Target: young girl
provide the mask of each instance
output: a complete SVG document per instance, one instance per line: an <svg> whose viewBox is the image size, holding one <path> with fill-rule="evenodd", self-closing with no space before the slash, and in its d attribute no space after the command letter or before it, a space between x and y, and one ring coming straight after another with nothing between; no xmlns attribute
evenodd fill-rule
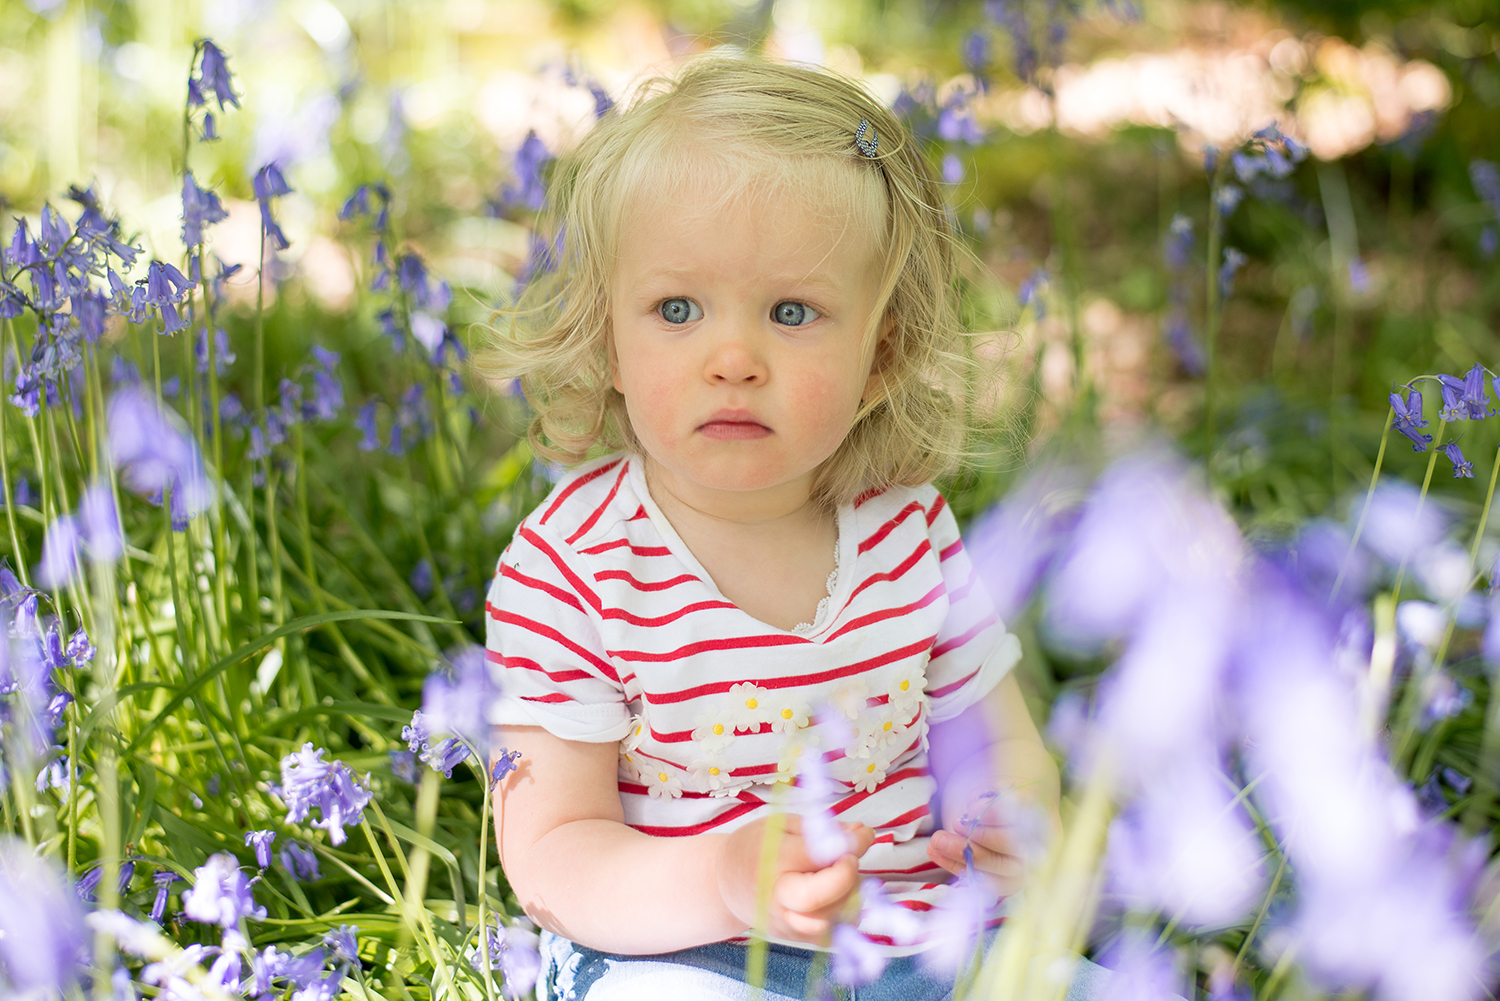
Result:
<svg viewBox="0 0 1500 1001"><path fill-rule="evenodd" d="M1010 672L1019 655L966 557L953 516L929 481L953 468L962 450L963 349L954 264L961 255L939 187L903 126L858 86L824 71L714 56L647 87L640 101L605 116L552 176L550 235L562 249L495 341L486 363L495 378L518 376L535 414L531 440L541 454L576 466L522 523L500 561L488 601L490 662L504 694L493 717L521 765L496 791L501 863L525 912L543 928L547 991L560 998L740 998L761 880L770 887L768 996L802 997L835 923L858 921L861 879L876 876L894 902L917 913L943 907L966 856L996 898L1018 888L1021 844L995 802L1057 818L1058 778ZM769 872L762 873L762 838L813 754L834 780L848 852L826 865L790 816ZM945 998L953 985L914 960L930 942L894 939L873 926L869 938L894 961L857 997ZM928 741L971 755L934 777Z"/></svg>

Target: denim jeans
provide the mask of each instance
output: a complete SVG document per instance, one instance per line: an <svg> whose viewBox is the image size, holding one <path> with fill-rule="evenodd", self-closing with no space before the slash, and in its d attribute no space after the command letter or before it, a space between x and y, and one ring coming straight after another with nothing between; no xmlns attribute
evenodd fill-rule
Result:
<svg viewBox="0 0 1500 1001"><path fill-rule="evenodd" d="M536 995L543 1001L748 1001L755 995L744 981L747 946L721 942L661 955L629 956L602 953L543 931L541 947L543 968ZM771 943L768 950L763 1001L800 1001L805 998L833 997L845 1001L948 1001L953 991L953 980L930 977L915 956L893 958L878 982L858 988L835 987L831 992L819 991L828 970L826 954ZM1080 957L1065 1001L1089 1001L1104 995L1110 972Z"/></svg>

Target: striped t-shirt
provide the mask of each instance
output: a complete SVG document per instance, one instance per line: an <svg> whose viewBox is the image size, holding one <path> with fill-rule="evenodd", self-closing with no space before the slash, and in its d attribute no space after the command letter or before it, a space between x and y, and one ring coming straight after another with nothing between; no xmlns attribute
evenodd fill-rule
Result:
<svg viewBox="0 0 1500 1001"><path fill-rule="evenodd" d="M1005 630L965 553L954 517L934 487L897 487L867 494L838 509L837 568L815 622L790 632L755 619L724 597L651 499L639 459L616 454L572 470L522 523L501 558L488 598L488 657L502 692L491 718L500 725L539 725L563 740L620 743L619 791L627 824L655 837L726 831L763 816L783 801L801 755L817 751L840 790L835 815L874 828L876 842L860 861L862 873L882 877L893 900L918 911L940 903L950 874L926 858L934 783L927 766L927 727L956 716L987 694L1019 658L1019 642Z"/></svg>

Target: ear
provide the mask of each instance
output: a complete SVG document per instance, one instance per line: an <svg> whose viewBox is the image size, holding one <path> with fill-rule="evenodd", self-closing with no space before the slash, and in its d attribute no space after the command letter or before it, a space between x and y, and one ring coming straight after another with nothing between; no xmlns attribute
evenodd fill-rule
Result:
<svg viewBox="0 0 1500 1001"><path fill-rule="evenodd" d="M896 324L894 316L888 311L881 322L872 359L870 374L867 379L861 399L865 404L872 404L884 398L885 373L893 356L893 336Z"/></svg>
<svg viewBox="0 0 1500 1001"><path fill-rule="evenodd" d="M623 394L623 383L620 371L619 359L611 323L606 321L604 337L605 336L608 366L613 386L615 390Z"/></svg>

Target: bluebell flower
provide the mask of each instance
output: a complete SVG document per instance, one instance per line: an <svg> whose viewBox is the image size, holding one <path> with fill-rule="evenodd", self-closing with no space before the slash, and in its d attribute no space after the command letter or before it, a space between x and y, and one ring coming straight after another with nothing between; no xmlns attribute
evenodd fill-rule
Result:
<svg viewBox="0 0 1500 1001"><path fill-rule="evenodd" d="M360 963L357 940L358 926L340 925L339 927L326 933L323 939L323 944L332 950L333 958L340 962L358 967Z"/></svg>
<svg viewBox="0 0 1500 1001"><path fill-rule="evenodd" d="M363 809L371 799L370 791L357 783L347 766L337 761L330 763L322 761L325 750L307 742L300 751L287 754L281 761L282 784L276 791L287 805L287 823L298 823L308 818L311 809L317 808L321 819L309 821L310 825L328 830L331 843L337 846L347 841L344 826L361 822Z"/></svg>
<svg viewBox="0 0 1500 1001"><path fill-rule="evenodd" d="M239 100L234 92L231 75L228 69L225 55L211 40L203 39L201 43L201 58L199 64L200 71L196 105L205 104L207 93L211 92L217 100L221 113L226 106L239 107ZM190 95L194 91L190 85Z"/></svg>
<svg viewBox="0 0 1500 1001"><path fill-rule="evenodd" d="M203 242L203 228L224 220L229 216L217 195L213 191L200 188L190 170L184 176L182 195L183 211L182 216L183 222L182 237L184 245L191 248Z"/></svg>
<svg viewBox="0 0 1500 1001"><path fill-rule="evenodd" d="M1352 290L1359 294L1367 293L1373 288L1368 268L1362 259L1358 257L1354 257L1349 261L1347 269L1349 283Z"/></svg>
<svg viewBox="0 0 1500 1001"><path fill-rule="evenodd" d="M502 781L511 772L517 769L517 763L523 754L520 750L510 751L504 747L500 747L497 753L490 771L490 788L492 789Z"/></svg>
<svg viewBox="0 0 1500 1001"><path fill-rule="evenodd" d="M44 587L54 589L64 587L79 575L79 556L82 539L76 520L72 515L64 514L57 517L47 528L43 543L42 559L36 571L37 580Z"/></svg>
<svg viewBox="0 0 1500 1001"><path fill-rule="evenodd" d="M1474 478L1473 463L1464 457L1457 442L1449 442L1441 446L1441 449L1453 464L1453 477L1458 478Z"/></svg>
<svg viewBox="0 0 1500 1001"><path fill-rule="evenodd" d="M401 735L402 739L407 741L409 749L413 752L425 749L430 744L431 733L424 714L423 710L419 709L414 712L410 723L404 726Z"/></svg>
<svg viewBox="0 0 1500 1001"><path fill-rule="evenodd" d="M97 888L103 877L104 871L102 866L96 865L80 877L75 884L75 894L81 902L90 903L97 902Z"/></svg>
<svg viewBox="0 0 1500 1001"><path fill-rule="evenodd" d="M1206 370L1206 355L1194 332L1185 310L1180 307L1175 307L1169 314L1163 329L1164 338L1185 371L1194 376L1201 376Z"/></svg>
<svg viewBox="0 0 1500 1001"><path fill-rule="evenodd" d="M205 142L217 141L220 137L217 132L215 115L210 112L204 114L201 126L200 138Z"/></svg>
<svg viewBox="0 0 1500 1001"><path fill-rule="evenodd" d="M1245 190L1238 185L1226 183L1220 186L1214 194L1214 200L1219 210L1221 220L1226 219L1232 215L1245 196Z"/></svg>
<svg viewBox="0 0 1500 1001"><path fill-rule="evenodd" d="M4 969L8 988L19 995L41 997L67 996L78 979L87 938L82 908L63 873L49 859L40 856L21 840L7 837L0 841L0 966Z"/></svg>
<svg viewBox="0 0 1500 1001"><path fill-rule="evenodd" d="M253 846L257 864L262 868L269 867L271 858L271 846L276 837L276 832L269 830L258 830L245 833L245 846Z"/></svg>
<svg viewBox="0 0 1500 1001"><path fill-rule="evenodd" d="M963 65L971 73L981 80L990 63L990 40L988 34L981 29L973 29L965 35L961 47Z"/></svg>
<svg viewBox="0 0 1500 1001"><path fill-rule="evenodd" d="M215 374L222 377L237 358L232 349L227 332L222 328L216 327L214 331L214 364ZM200 374L207 373L209 366L208 335L207 329L199 332L194 349L197 369Z"/></svg>
<svg viewBox="0 0 1500 1001"><path fill-rule="evenodd" d="M540 209L544 203L546 191L543 173L548 164L554 159L534 130L530 130L513 158L514 183L505 187L501 193L502 202L507 206L524 208L535 211Z"/></svg>
<svg viewBox="0 0 1500 1001"><path fill-rule="evenodd" d="M52 789L58 790L64 803L68 800L70 795L70 780L68 766L69 759L67 755L62 755L46 763L39 772L35 784L36 791L40 793Z"/></svg>
<svg viewBox="0 0 1500 1001"><path fill-rule="evenodd" d="M268 163L260 168L254 177L253 190L259 206L263 233L279 250L286 250L289 246L289 242L272 215L271 208L271 199L288 194L292 191L278 165L274 163Z"/></svg>
<svg viewBox="0 0 1500 1001"><path fill-rule="evenodd" d="M107 405L106 420L108 449L111 461L124 472L123 480L130 489L146 494L160 495L167 489L172 490L173 515L190 518L204 510L212 500L213 486L207 477L195 441L171 419L171 411L139 386L118 389Z"/></svg>
<svg viewBox="0 0 1500 1001"><path fill-rule="evenodd" d="M377 423L377 415L378 401L371 400L361 407L355 419L355 425L363 434L358 446L361 451L374 451L382 448Z"/></svg>
<svg viewBox="0 0 1500 1001"><path fill-rule="evenodd" d="M1163 257L1168 269L1175 272L1185 269L1191 261L1194 245L1194 225L1192 219L1179 211L1173 217L1166 233L1163 237Z"/></svg>
<svg viewBox="0 0 1500 1001"><path fill-rule="evenodd" d="M418 779L417 759L414 751L395 749L389 752L393 776L409 784L415 784Z"/></svg>
<svg viewBox="0 0 1500 1001"><path fill-rule="evenodd" d="M1481 159L1476 159L1470 162L1468 170L1472 185L1476 193L1495 215L1500 216L1500 166L1493 162Z"/></svg>
<svg viewBox="0 0 1500 1001"><path fill-rule="evenodd" d="M834 927L831 938L832 954L832 976L838 983L852 987L859 987L873 983L880 978L889 961L881 948L852 925L841 923Z"/></svg>
<svg viewBox="0 0 1500 1001"><path fill-rule="evenodd" d="M458 738L450 737L429 746L425 746L420 756L434 771L442 772L445 777L451 778L453 769L471 756L472 750Z"/></svg>
<svg viewBox="0 0 1500 1001"><path fill-rule="evenodd" d="M464 738L479 746L489 729L489 711L499 692L490 675L484 649L476 644L447 653L453 671L434 671L425 681L423 691L422 723L429 733L446 733Z"/></svg>
<svg viewBox="0 0 1500 1001"><path fill-rule="evenodd" d="M424 557L417 562L409 577L409 582L413 590L419 597L426 598L432 593L433 585L433 575L430 561Z"/></svg>
<svg viewBox="0 0 1500 1001"><path fill-rule="evenodd" d="M1218 273L1218 285L1221 298L1227 298L1231 293L1235 276L1248 260L1247 255L1233 247L1227 247L1224 252L1224 258Z"/></svg>
<svg viewBox="0 0 1500 1001"><path fill-rule="evenodd" d="M302 882L322 879L317 856L310 850L294 842L290 842L280 853L280 859L283 867L293 879Z"/></svg>
<svg viewBox="0 0 1500 1001"><path fill-rule="evenodd" d="M957 155L950 153L944 156L941 165L941 173L945 183L956 185L963 181L965 174L965 169L961 160Z"/></svg>
<svg viewBox="0 0 1500 1001"><path fill-rule="evenodd" d="M1424 419L1422 410L1423 402L1421 392L1411 388L1406 399L1402 399L1399 393L1390 394L1389 399L1395 414L1392 427L1413 442L1413 451L1425 451L1432 439L1432 435L1422 434L1416 429L1428 426L1428 422Z"/></svg>
<svg viewBox="0 0 1500 1001"><path fill-rule="evenodd" d="M1049 275L1045 268L1036 268L1022 284L1018 293L1018 303L1023 310L1029 307L1034 308L1035 318L1039 321L1045 317L1046 313L1045 301L1042 294L1049 281Z"/></svg>
<svg viewBox="0 0 1500 1001"><path fill-rule="evenodd" d="M586 86L594 100L594 112L596 120L601 119L615 106L614 100L596 80L591 78L586 81Z"/></svg>
<svg viewBox="0 0 1500 1001"><path fill-rule="evenodd" d="M112 562L123 554L123 540L113 492L107 482L101 480L91 485L80 499L78 509L79 527L89 558L96 562Z"/></svg>
<svg viewBox="0 0 1500 1001"><path fill-rule="evenodd" d="M1500 249L1500 229L1493 225L1485 225L1481 231L1478 246L1481 253L1485 258L1493 258Z"/></svg>
<svg viewBox="0 0 1500 1001"><path fill-rule="evenodd" d="M236 927L242 919L264 920L267 913L264 907L257 906L252 895L250 883L234 857L224 851L210 856L206 863L194 871L194 885L182 894L183 913L191 920L215 924L227 929Z"/></svg>
<svg viewBox="0 0 1500 1001"><path fill-rule="evenodd" d="M1476 420L1483 420L1491 415L1485 382L1486 370L1482 364L1476 363L1466 374L1463 380L1462 401L1469 419Z"/></svg>
<svg viewBox="0 0 1500 1001"><path fill-rule="evenodd" d="M1439 380L1442 405L1438 415L1440 420L1450 422L1468 419L1468 409L1463 400L1466 381L1455 376L1440 373L1435 377Z"/></svg>
<svg viewBox="0 0 1500 1001"><path fill-rule="evenodd" d="M155 873L153 879L157 892L150 914L151 921L161 924L168 903L172 883L183 880L175 871L163 869Z"/></svg>

